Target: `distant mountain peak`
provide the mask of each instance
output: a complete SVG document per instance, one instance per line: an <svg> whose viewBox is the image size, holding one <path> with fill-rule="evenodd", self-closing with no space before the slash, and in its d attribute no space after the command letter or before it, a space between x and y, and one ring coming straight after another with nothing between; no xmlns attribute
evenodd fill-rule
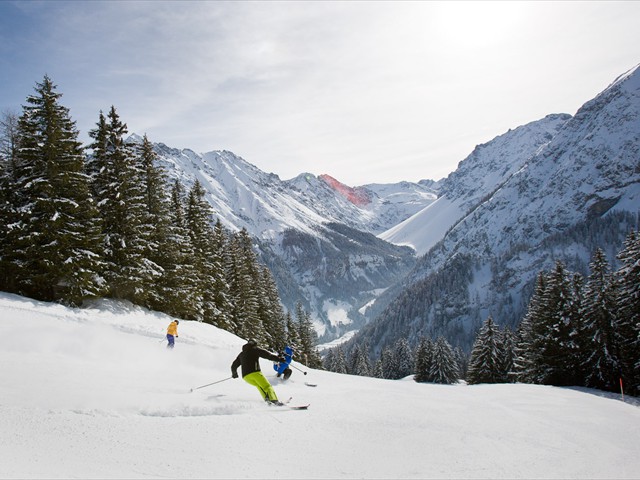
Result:
<svg viewBox="0 0 640 480"><path fill-rule="evenodd" d="M351 187L344 184L327 174L322 174L317 177L323 181L331 188L353 204L359 207L363 207L370 204L372 200L369 191L362 187Z"/></svg>

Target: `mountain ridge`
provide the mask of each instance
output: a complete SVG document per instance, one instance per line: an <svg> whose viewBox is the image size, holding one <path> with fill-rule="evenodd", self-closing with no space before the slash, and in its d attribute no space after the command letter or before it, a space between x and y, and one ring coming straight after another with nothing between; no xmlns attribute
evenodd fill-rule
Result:
<svg viewBox="0 0 640 480"><path fill-rule="evenodd" d="M469 349L474 333L489 314L497 324L515 327L525 311L535 278L540 271L551 268L555 260L562 260L572 270L587 275L590 258L596 248L603 248L612 266L625 238L631 229L637 229L640 215L640 165L638 161L640 140L640 74L637 67L620 77L596 97L583 105L574 116L562 123L556 134L495 188L477 192L467 210L427 252L403 281L401 292L382 300L368 315L374 321L353 337L352 342L370 345L373 355L400 336L409 337L414 343L420 335L445 336L453 344ZM461 202L468 197L463 180L474 178L472 174L463 175L462 182L448 183L463 173L463 161L458 170L447 178L442 187L443 195L430 208L435 207L442 198ZM398 318L397 312L406 308L419 297L425 302L418 316ZM472 154L470 166L477 166L479 157ZM433 285L436 280L448 286L448 290Z"/></svg>
<svg viewBox="0 0 640 480"><path fill-rule="evenodd" d="M616 79L595 98L586 102L574 115L552 114L508 131L476 147L446 179L350 187L327 174L316 176L307 172L283 181L275 174L265 172L229 151L215 151L199 154L187 149L172 149L161 143L154 146L169 177L189 184L198 178L215 213L229 229L247 228L264 260L273 271L287 309L299 300L311 311L317 330L326 341L348 331L361 328L377 318L402 291L445 268L451 258L462 255L472 257L477 280L470 288L482 299L468 308L457 328L468 337L482 316L493 310L504 311L503 323L513 323L525 304L533 271L512 262L529 263L539 269L549 264L549 251L541 256L531 251L556 234L612 212L630 212L639 205L638 184L638 75L638 66ZM509 278L487 273L500 267L520 273ZM499 278L514 289L510 293L495 286ZM587 256L584 245L564 249L578 251L581 258ZM486 281L479 286L477 272L485 272ZM377 236L382 243L362 239L366 236ZM424 312L425 323L433 321L428 312ZM620 239L617 232L609 248ZM513 264L499 263L508 257Z"/></svg>

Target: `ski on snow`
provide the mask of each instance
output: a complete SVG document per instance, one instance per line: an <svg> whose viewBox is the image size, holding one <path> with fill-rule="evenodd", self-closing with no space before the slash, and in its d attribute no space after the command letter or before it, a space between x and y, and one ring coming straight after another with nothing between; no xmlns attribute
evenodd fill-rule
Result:
<svg viewBox="0 0 640 480"><path fill-rule="evenodd" d="M292 401L293 397L290 397L286 402L282 402L279 404L270 403L270 405L277 407L284 407L293 410L307 410L310 405L311 404L301 405L290 405L291 400Z"/></svg>

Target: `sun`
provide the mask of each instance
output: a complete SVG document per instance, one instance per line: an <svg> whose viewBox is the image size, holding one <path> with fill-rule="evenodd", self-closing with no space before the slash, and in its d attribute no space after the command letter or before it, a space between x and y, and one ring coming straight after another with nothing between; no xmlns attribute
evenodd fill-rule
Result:
<svg viewBox="0 0 640 480"><path fill-rule="evenodd" d="M475 48L479 49L486 48L506 40L516 32L522 20L525 16L527 6L526 2L484 1L456 1L438 3L434 12L437 28L437 34L446 44L466 48Z"/></svg>

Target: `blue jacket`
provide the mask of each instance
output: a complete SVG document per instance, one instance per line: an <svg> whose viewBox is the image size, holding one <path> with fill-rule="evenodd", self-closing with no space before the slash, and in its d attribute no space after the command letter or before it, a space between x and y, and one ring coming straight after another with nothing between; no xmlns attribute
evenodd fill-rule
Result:
<svg viewBox="0 0 640 480"><path fill-rule="evenodd" d="M293 350L288 346L285 347L285 352L284 357L285 361L283 362L278 363L274 363L273 367L276 372L280 374L282 374L289 366L292 360Z"/></svg>

